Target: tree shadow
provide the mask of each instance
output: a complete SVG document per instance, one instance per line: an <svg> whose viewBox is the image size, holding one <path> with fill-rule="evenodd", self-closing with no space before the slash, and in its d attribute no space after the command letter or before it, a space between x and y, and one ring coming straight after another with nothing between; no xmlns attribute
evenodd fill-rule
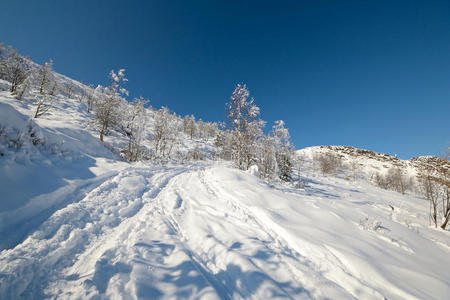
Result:
<svg viewBox="0 0 450 300"><path fill-rule="evenodd" d="M120 262L113 264L109 264L109 261L105 258L98 261L95 266L95 272L93 277L92 282L96 287L99 292L103 294L106 290L110 279L115 275L119 273L123 273L127 274L131 272L132 268L128 265Z"/></svg>
<svg viewBox="0 0 450 300"><path fill-rule="evenodd" d="M52 215L56 211L72 203L82 200L85 196L86 191L91 190L102 183L105 178L101 177L96 178L93 173L89 172L89 167L95 165L95 160L89 158L85 158L79 162L82 166L74 167L81 170L70 172L67 169L72 166L62 162L58 167L59 171L48 166L35 165L29 168L23 178L17 181L14 177L6 178L0 175L0 180L2 183L2 189L8 196L6 199L2 197L1 202L9 202L8 207L14 205L12 209L4 210L0 209L0 216L2 220L0 223L0 250L13 248L22 241Z"/></svg>
<svg viewBox="0 0 450 300"><path fill-rule="evenodd" d="M0 157L0 250L13 248L57 210L71 203L79 201L84 197L84 191L94 187L99 184L96 175L90 169L98 165L94 157L113 158L114 154L103 146L92 134L82 129L70 128L42 128L33 122L33 128L43 136L43 145L35 146L29 141L11 157L7 156ZM28 117L18 112L8 104L0 103L0 109L11 110L11 117L25 134L29 123Z"/></svg>
<svg viewBox="0 0 450 300"><path fill-rule="evenodd" d="M175 246L154 241L153 243L138 243L134 246L143 247L147 253L134 261L144 266L143 270L154 269L159 269L164 275L157 279L158 284L152 285L152 278L144 277L136 282L136 287L139 298L146 299L157 299L165 296L164 291L157 288L165 283L173 284L176 288L174 295L176 299L196 298L202 293L214 291L221 299L232 299L237 296L245 298L254 297L263 285L265 285L265 291L269 298L276 297L282 297L290 299L302 296L311 297L309 291L294 285L292 281L280 282L275 280L268 274L257 268L249 271L244 271L240 265L233 263L228 264L225 269L215 272L205 266L205 263L188 250L181 250L186 254L188 258L174 266L169 266L164 263L164 259L158 259L157 256L166 256L171 255ZM268 261L274 254L267 251L259 250L251 258ZM242 244L236 241L231 248L238 252ZM151 272L147 276L152 277ZM249 264L254 264L249 260Z"/></svg>

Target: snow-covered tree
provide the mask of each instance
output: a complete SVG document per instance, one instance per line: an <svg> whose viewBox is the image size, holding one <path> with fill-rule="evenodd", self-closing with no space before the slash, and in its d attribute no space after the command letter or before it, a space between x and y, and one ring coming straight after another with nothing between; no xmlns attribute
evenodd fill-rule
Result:
<svg viewBox="0 0 450 300"><path fill-rule="evenodd" d="M255 119L247 123L247 125L243 137L244 144L243 145L243 149L245 169L248 169L252 165L257 163L258 159L258 145L260 140L263 136L263 132L262 129L265 124L265 122L259 119Z"/></svg>
<svg viewBox="0 0 450 300"><path fill-rule="evenodd" d="M195 135L197 131L195 119L196 118L192 115L188 116L188 115L183 118L183 128L184 132L190 137L191 141Z"/></svg>
<svg viewBox="0 0 450 300"><path fill-rule="evenodd" d="M223 129L218 132L214 139L214 144L218 149L217 154L218 158L220 158L226 160L232 160L232 136L233 136L232 132L228 129Z"/></svg>
<svg viewBox="0 0 450 300"><path fill-rule="evenodd" d="M254 145L258 137L262 136L262 127L265 123L259 119L260 110L254 103L254 99L249 97L250 93L245 84L238 84L233 92L229 102L226 107L228 126L232 134L231 153L232 158L240 169L248 169L255 159L256 155Z"/></svg>
<svg viewBox="0 0 450 300"><path fill-rule="evenodd" d="M450 176L447 168L434 169L434 170L428 166L422 166L418 176L418 181L420 185L421 191L429 202L429 207L430 219L434 224L436 228L439 225L445 231L450 219Z"/></svg>
<svg viewBox="0 0 450 300"><path fill-rule="evenodd" d="M35 71L35 75L34 75L36 83L39 89L39 92L41 95L46 94L50 94L51 91L54 86L55 82L55 79L53 75L52 68L53 63L52 60L48 60L50 61L45 62L42 66Z"/></svg>
<svg viewBox="0 0 450 300"><path fill-rule="evenodd" d="M84 85L83 90L84 88L84 98L86 102L87 106L87 111L90 112L91 112L94 106L95 102L95 90L94 86L90 85Z"/></svg>
<svg viewBox="0 0 450 300"><path fill-rule="evenodd" d="M200 119L197 122L197 129L198 138L200 139L207 140L208 136L208 123L203 121L204 120Z"/></svg>
<svg viewBox="0 0 450 300"><path fill-rule="evenodd" d="M176 116L172 115L167 107L163 107L155 113L154 126L154 134L153 138L155 155L158 158L166 158L170 157L171 152L178 141L179 133L179 126L180 120Z"/></svg>
<svg viewBox="0 0 450 300"><path fill-rule="evenodd" d="M36 110L34 116L34 118L37 118L41 116L47 112L51 109L53 105L53 101L52 96L46 95L37 95L35 98Z"/></svg>
<svg viewBox="0 0 450 300"><path fill-rule="evenodd" d="M33 86L34 84L34 74L31 72L27 77L21 84L17 86L15 92L14 92L16 99L21 100L26 96Z"/></svg>
<svg viewBox="0 0 450 300"><path fill-rule="evenodd" d="M109 75L112 84L108 87L104 88L100 86L96 88L96 93L98 96L98 100L96 104L95 116L100 125L100 140L103 141L105 135L110 127L114 125L119 121L119 117L120 113L118 109L121 99L121 95L128 95L128 91L120 86L127 81L124 73L126 69L120 69L117 73L112 70Z"/></svg>
<svg viewBox="0 0 450 300"><path fill-rule="evenodd" d="M147 121L147 117L145 113L145 107L150 101L141 97L139 98L135 98L132 103L127 105L128 109L125 115L125 120L126 124L125 131L129 141L128 140L127 159L130 161L137 161L139 157L141 149L141 143L146 125Z"/></svg>
<svg viewBox="0 0 450 300"><path fill-rule="evenodd" d="M258 166L259 174L261 178L272 178L276 173L277 168L276 151L275 142L273 136L261 137L258 147Z"/></svg>
<svg viewBox="0 0 450 300"><path fill-rule="evenodd" d="M218 126L219 125L215 122L208 122L207 125L207 134L209 138L211 138L215 137L218 131L219 131Z"/></svg>
<svg viewBox="0 0 450 300"><path fill-rule="evenodd" d="M292 174L292 165L293 147L290 141L290 136L289 132L287 128L285 128L285 124L283 120L277 120L274 125L271 132L275 146L275 155L278 168L278 174L280 178L285 181L290 181Z"/></svg>
<svg viewBox="0 0 450 300"><path fill-rule="evenodd" d="M75 87L74 85L70 83L67 83L62 86L62 91L64 95L68 98L73 98L75 97L77 92Z"/></svg>
<svg viewBox="0 0 450 300"><path fill-rule="evenodd" d="M0 78L10 82L11 84L10 93L15 94L19 85L23 83L27 78L29 76L32 69L29 59L26 57L21 56L18 52L10 47L6 48L3 48L2 55L0 62Z"/></svg>

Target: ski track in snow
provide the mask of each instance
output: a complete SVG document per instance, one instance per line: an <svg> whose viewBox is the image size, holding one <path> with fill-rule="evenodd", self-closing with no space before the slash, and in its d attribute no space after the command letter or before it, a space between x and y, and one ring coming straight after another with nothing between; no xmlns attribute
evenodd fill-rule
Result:
<svg viewBox="0 0 450 300"><path fill-rule="evenodd" d="M294 233L297 229L289 218L303 218L294 211L291 216L282 212L290 211L289 200L298 201L294 193L275 191L252 176L239 171L222 167L198 166L191 167L130 167L108 177L100 184L87 191L81 188L73 193L83 192L85 196L56 211L21 243L0 253L0 299L30 298L89 299L117 298L132 299L176 299L181 298L200 299L263 299L276 298L299 299L363 299L404 298L413 299L417 297L379 275L382 271L364 261L363 254L354 253L353 261L332 243L322 244L313 238ZM411 256L415 252L403 241L375 232L361 231L355 223L355 233L371 235L381 243L386 242ZM340 205L339 201L323 191L322 197L306 198L302 208L310 207L313 214L327 205L332 208ZM279 206L265 206L263 193L270 193ZM346 217L330 209L327 216L343 223ZM362 201L363 205L374 206L371 202ZM373 281L363 274L367 270ZM442 290L442 285L435 285Z"/></svg>

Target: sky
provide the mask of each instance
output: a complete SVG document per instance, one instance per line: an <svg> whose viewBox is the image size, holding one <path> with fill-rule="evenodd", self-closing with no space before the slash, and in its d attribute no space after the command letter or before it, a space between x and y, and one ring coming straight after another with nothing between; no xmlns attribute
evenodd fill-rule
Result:
<svg viewBox="0 0 450 300"><path fill-rule="evenodd" d="M450 144L450 1L187 1L64 1L0 1L0 40L40 63L53 58L55 70L74 79L95 85L108 83L107 75L111 69L125 68L128 81L125 86L130 92L130 98L141 96L150 99L153 107L167 106L179 115L191 114L206 121L224 121L225 107L236 84L246 83L269 129L275 120L284 119L296 148L318 145L349 145L398 156L405 159L420 155L439 155Z"/></svg>

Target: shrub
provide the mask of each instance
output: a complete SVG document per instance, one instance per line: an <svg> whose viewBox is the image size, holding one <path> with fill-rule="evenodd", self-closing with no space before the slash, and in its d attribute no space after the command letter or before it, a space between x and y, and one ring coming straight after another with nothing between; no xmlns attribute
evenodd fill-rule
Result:
<svg viewBox="0 0 450 300"><path fill-rule="evenodd" d="M321 173L325 175L326 174L333 174L337 172L338 170L342 168L342 157L337 154L331 152L327 152L327 153L318 154L313 157L314 161L318 163Z"/></svg>

